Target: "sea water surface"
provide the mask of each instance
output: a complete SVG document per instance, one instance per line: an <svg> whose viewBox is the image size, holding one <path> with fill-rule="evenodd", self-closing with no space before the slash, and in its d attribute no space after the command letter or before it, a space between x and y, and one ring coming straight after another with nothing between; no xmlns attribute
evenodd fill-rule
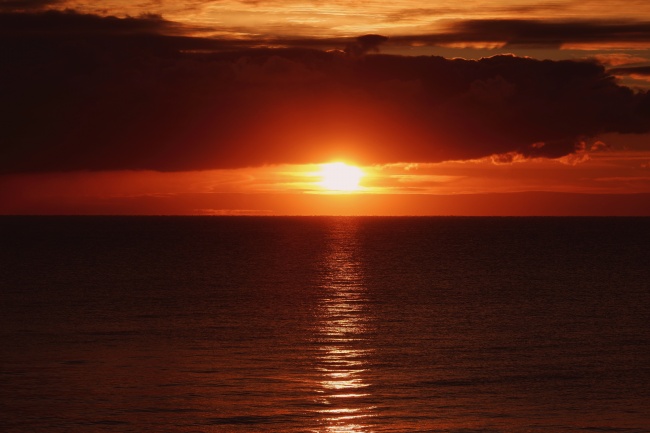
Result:
<svg viewBox="0 0 650 433"><path fill-rule="evenodd" d="M0 432L332 432L366 433L375 432L650 432L650 227L648 218L468 218L224 217L0 217Z"/></svg>

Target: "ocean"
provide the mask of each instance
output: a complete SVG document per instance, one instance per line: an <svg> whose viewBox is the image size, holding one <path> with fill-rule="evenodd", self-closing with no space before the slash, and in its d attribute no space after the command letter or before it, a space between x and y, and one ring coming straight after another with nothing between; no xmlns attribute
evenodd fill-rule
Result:
<svg viewBox="0 0 650 433"><path fill-rule="evenodd" d="M428 432L463 433L650 432L650 218L276 217L0 217L0 431L6 433L185 432L308 432L331 433Z"/></svg>

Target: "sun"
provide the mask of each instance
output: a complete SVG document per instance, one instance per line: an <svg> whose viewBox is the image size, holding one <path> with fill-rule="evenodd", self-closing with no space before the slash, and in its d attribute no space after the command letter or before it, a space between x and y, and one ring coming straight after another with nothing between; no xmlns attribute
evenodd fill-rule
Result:
<svg viewBox="0 0 650 433"><path fill-rule="evenodd" d="M320 164L321 169L318 174L321 178L320 186L330 191L341 191L346 192L359 191L361 188L359 184L364 175L364 173L359 167L351 166L341 162L333 162L335 163Z"/></svg>

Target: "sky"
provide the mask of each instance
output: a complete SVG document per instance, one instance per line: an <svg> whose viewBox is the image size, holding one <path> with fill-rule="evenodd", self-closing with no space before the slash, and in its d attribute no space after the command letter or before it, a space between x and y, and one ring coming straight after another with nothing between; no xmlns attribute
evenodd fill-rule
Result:
<svg viewBox="0 0 650 433"><path fill-rule="evenodd" d="M190 0L110 1L38 0L0 0L0 214L347 215L650 215L650 4L646 1L407 1ZM358 186L335 192L324 178L325 167L335 161L358 167L364 172Z"/></svg>

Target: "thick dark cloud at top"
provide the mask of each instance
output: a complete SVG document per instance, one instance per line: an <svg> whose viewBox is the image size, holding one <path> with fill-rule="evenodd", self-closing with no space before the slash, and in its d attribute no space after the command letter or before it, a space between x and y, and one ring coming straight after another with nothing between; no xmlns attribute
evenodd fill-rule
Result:
<svg viewBox="0 0 650 433"><path fill-rule="evenodd" d="M571 153L581 138L607 132L637 133L650 131L650 96L618 85L603 67L594 63L541 61L502 55L475 61L434 57L407 57L383 55L353 56L345 53L300 49L251 49L207 53L202 50L233 47L228 41L162 36L155 32L123 32L124 22L109 21L101 35L89 31L86 37L53 31L45 38L30 32L0 31L0 173L61 170L136 169L183 170L250 166L271 163L306 163L346 157L361 163L420 162L475 158L516 151L529 156L559 157ZM160 18L132 18L132 27L150 25L140 21L165 21ZM11 20L11 16L0 16L0 22Z"/></svg>

